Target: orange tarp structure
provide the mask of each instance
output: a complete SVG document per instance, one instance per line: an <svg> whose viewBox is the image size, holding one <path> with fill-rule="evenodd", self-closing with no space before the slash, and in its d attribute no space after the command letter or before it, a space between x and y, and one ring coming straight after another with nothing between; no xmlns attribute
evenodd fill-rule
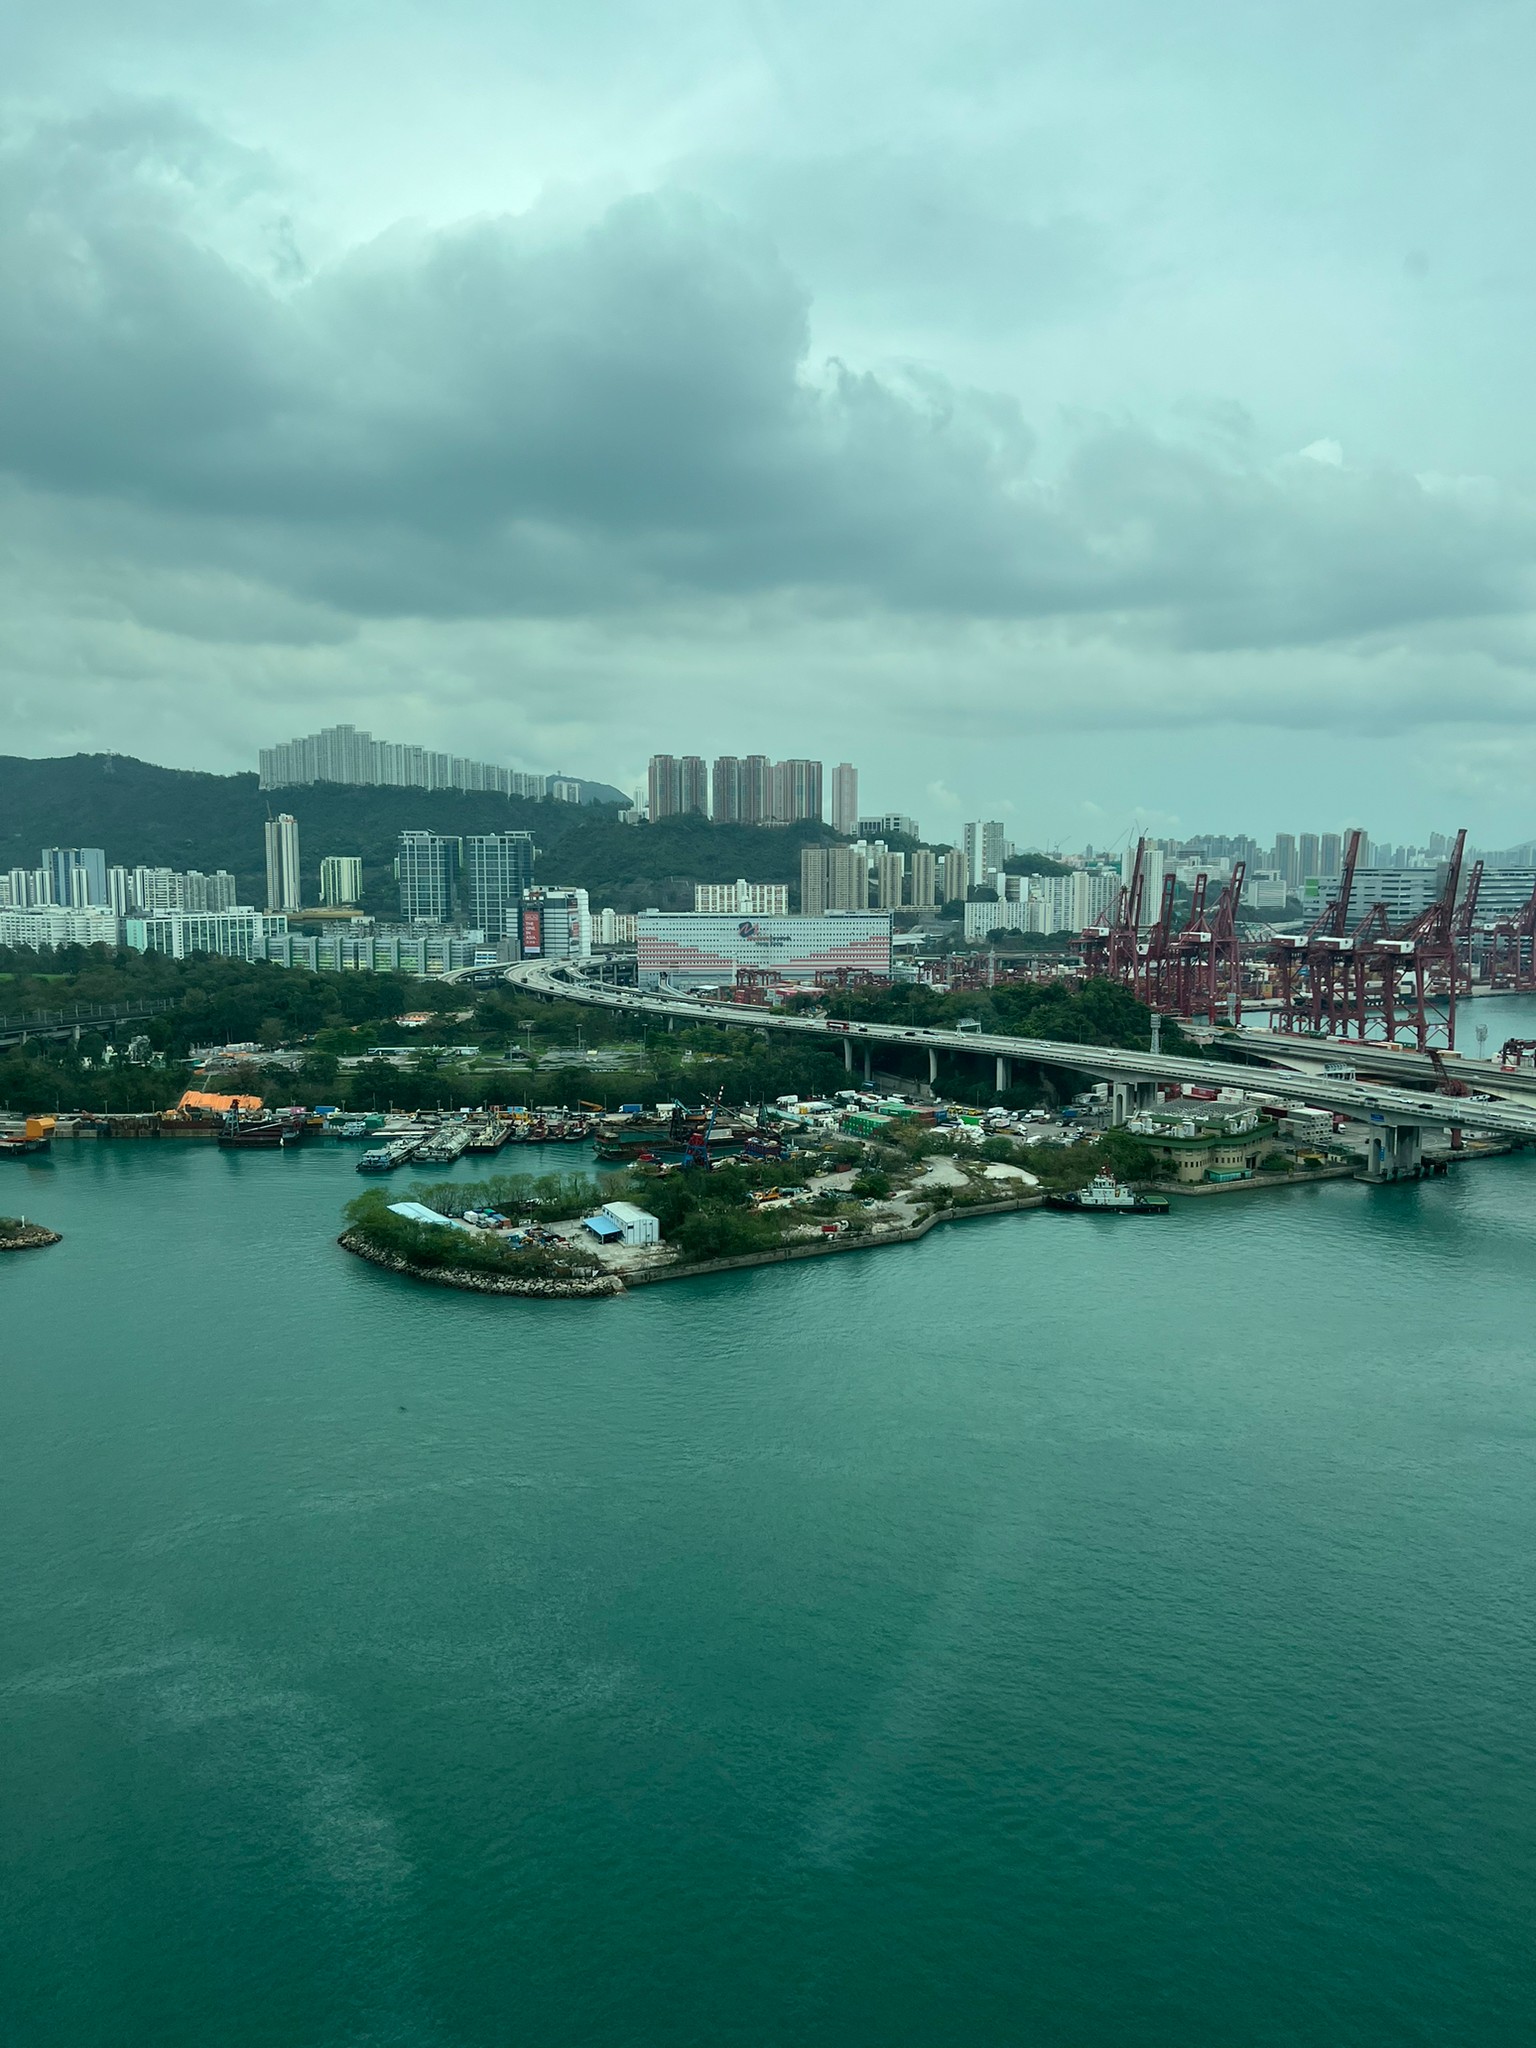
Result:
<svg viewBox="0 0 1536 2048"><path fill-rule="evenodd" d="M183 1093L172 1114L186 1114L205 1113L226 1114L235 1109L242 1111L258 1111L264 1106L259 1096L207 1093L189 1089Z"/></svg>

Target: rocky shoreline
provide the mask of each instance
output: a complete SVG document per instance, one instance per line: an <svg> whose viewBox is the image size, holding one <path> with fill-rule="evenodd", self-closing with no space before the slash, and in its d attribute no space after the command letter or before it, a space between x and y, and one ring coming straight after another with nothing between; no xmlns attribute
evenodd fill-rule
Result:
<svg viewBox="0 0 1536 2048"><path fill-rule="evenodd" d="M62 1241L61 1235L38 1225L5 1219L0 1221L0 1251L6 1251L45 1247Z"/></svg>
<svg viewBox="0 0 1536 2048"><path fill-rule="evenodd" d="M462 1290L538 1298L611 1298L632 1288L666 1281L702 1278L743 1269L846 1254L919 1241L938 1225L983 1216L991 1216L1042 1207L1042 1196L1032 1195L986 1203L976 1203L935 1211L911 1225L871 1235L848 1236L793 1244L691 1264L673 1263L638 1269L624 1278L612 1273L587 1282L525 1281L463 1268L421 1268L400 1256L371 1245L361 1232L347 1231L337 1241L342 1248L381 1267L425 1283Z"/></svg>
<svg viewBox="0 0 1536 2048"><path fill-rule="evenodd" d="M343 1249L378 1266L420 1282L461 1290L531 1298L607 1298L625 1291L618 1275L606 1275L587 1281L522 1280L496 1273L460 1268L424 1268L370 1243L362 1233L348 1230L337 1241Z"/></svg>

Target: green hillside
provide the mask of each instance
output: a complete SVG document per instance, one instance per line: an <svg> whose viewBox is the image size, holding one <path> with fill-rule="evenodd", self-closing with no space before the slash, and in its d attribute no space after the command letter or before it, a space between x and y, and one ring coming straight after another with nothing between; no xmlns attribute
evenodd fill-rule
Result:
<svg viewBox="0 0 1536 2048"><path fill-rule="evenodd" d="M594 907L692 909L692 883L745 879L798 885L800 848L834 837L826 827L759 828L714 824L696 815L633 827L619 824L617 807L523 800L496 795L323 785L263 793L253 772L228 776L168 769L118 755L80 755L40 760L0 756L0 869L37 865L41 848L59 843L102 846L110 864L230 870L239 878L241 901L264 901L263 820L284 809L298 819L306 903L317 900L318 861L326 854L358 854L365 864L365 908L385 917L398 911L391 866L398 832L414 828L457 834L513 829L530 830L539 849L538 880L589 889Z"/></svg>

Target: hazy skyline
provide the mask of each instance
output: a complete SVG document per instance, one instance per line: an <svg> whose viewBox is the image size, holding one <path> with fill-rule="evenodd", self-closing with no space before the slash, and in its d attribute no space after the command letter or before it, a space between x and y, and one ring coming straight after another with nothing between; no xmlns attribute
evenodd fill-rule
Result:
<svg viewBox="0 0 1536 2048"><path fill-rule="evenodd" d="M852 758L868 808L914 811L936 836L965 816L1001 816L1021 842L1113 841L1137 815L1150 831L1328 829L1354 818L1396 840L1466 824L1489 846L1532 835L1532 432L1523 373L1532 299L1523 90L1536 30L1509 5L1135 8L611 5L528 11L472 5L63 5L14 9L0 40L0 508L6 752L115 749L180 766L252 767L257 746L344 719L397 739L633 785L652 749Z"/></svg>

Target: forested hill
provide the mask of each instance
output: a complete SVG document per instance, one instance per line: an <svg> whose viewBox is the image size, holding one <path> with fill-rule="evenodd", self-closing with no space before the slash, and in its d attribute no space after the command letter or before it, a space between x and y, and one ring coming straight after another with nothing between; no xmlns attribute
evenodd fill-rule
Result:
<svg viewBox="0 0 1536 2048"><path fill-rule="evenodd" d="M714 824L696 815L637 827L618 823L618 807L514 799L497 795L324 785L262 793L253 772L228 776L163 768L120 755L80 755L40 760L0 756L0 869L37 866L42 847L61 844L102 846L111 864L230 870L239 878L242 901L265 901L263 822L268 815L288 810L298 819L306 903L316 901L319 859L326 854L358 854L364 859L366 907L384 916L398 910L391 869L399 831L418 828L455 835L496 830L529 829L540 851L535 874L543 882L588 888L595 906L692 908L692 882L747 880L798 884L800 848L835 837L826 827L757 828Z"/></svg>

